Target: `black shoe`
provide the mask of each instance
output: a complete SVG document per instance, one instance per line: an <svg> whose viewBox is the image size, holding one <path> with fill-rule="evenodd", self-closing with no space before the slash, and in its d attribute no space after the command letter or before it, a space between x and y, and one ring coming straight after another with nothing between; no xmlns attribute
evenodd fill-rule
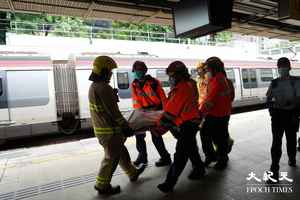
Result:
<svg viewBox="0 0 300 200"><path fill-rule="evenodd" d="M167 193L172 192L175 185L175 184L170 183L166 182L163 183L158 185L157 188L162 192Z"/></svg>
<svg viewBox="0 0 300 200"><path fill-rule="evenodd" d="M156 162L155 163L156 168L157 167L161 167L171 165L172 161L170 157L166 158L161 158Z"/></svg>
<svg viewBox="0 0 300 200"><path fill-rule="evenodd" d="M204 178L205 172L205 168L203 167L200 167L193 169L191 173L189 174L188 178L191 180L200 180L203 176Z"/></svg>
<svg viewBox="0 0 300 200"><path fill-rule="evenodd" d="M271 174L272 172L273 174L274 175L270 176L273 180L269 179L265 182L268 184L275 184L279 182L279 172L278 171L274 171L270 170Z"/></svg>
<svg viewBox="0 0 300 200"><path fill-rule="evenodd" d="M204 164L206 167L210 165L212 162L216 162L218 160L214 157L206 157L204 163Z"/></svg>
<svg viewBox="0 0 300 200"><path fill-rule="evenodd" d="M129 179L131 180L129 181L133 182L137 181L141 173L142 174L143 173L146 167L146 165L142 165L141 167L137 169L137 171L136 175L135 175Z"/></svg>
<svg viewBox="0 0 300 200"><path fill-rule="evenodd" d="M98 187L97 187L95 184L94 189L98 191L99 194L108 195L112 195L117 194L121 192L121 189L119 185L113 187L110 185L109 187L102 189Z"/></svg>
<svg viewBox="0 0 300 200"><path fill-rule="evenodd" d="M288 165L292 167L296 167L296 160L295 159L291 159L288 161Z"/></svg>
<svg viewBox="0 0 300 200"><path fill-rule="evenodd" d="M214 169L219 170L224 170L227 166L227 162L225 161L219 161L214 165Z"/></svg>
<svg viewBox="0 0 300 200"><path fill-rule="evenodd" d="M135 161L132 163L137 167L139 167L141 164L146 165L147 165L148 161L147 158L145 158L139 155Z"/></svg>

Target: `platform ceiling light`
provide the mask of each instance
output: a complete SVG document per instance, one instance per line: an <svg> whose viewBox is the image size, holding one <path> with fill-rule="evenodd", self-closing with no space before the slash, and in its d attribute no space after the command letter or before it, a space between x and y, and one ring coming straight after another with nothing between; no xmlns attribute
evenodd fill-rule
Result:
<svg viewBox="0 0 300 200"><path fill-rule="evenodd" d="M279 0L278 16L281 21L286 23L298 26L300 26L300 1L298 0Z"/></svg>

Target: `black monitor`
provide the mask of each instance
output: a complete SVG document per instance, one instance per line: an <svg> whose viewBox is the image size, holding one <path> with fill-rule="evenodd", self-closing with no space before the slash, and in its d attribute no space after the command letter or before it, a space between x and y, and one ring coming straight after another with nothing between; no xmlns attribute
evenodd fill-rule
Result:
<svg viewBox="0 0 300 200"><path fill-rule="evenodd" d="M194 38L206 35L220 31L231 27L232 15L233 0L182 0L174 6L173 11L174 28L176 37L185 37Z"/></svg>

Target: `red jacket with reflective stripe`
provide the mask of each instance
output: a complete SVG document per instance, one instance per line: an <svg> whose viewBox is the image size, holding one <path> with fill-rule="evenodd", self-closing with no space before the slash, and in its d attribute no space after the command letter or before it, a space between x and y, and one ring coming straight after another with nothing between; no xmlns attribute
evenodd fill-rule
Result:
<svg viewBox="0 0 300 200"><path fill-rule="evenodd" d="M199 119L198 102L198 95L197 86L195 82L191 80L187 80L189 81L182 81L180 82L170 91L167 102L164 108L164 112L171 114L174 118L174 123L178 126L179 126L184 122L195 119Z"/></svg>
<svg viewBox="0 0 300 200"><path fill-rule="evenodd" d="M217 117L222 117L227 116L231 114L232 104L232 89L229 84L225 76L221 73L217 73L214 77L210 78L208 84L207 94L203 100L204 103L199 108L201 113Z"/></svg>
<svg viewBox="0 0 300 200"><path fill-rule="evenodd" d="M132 83L131 88L132 90L133 108L137 109L155 107L164 106L164 105L166 101L166 96L164 91L162 88L160 81L154 78L149 75L145 76L146 80L142 88L141 87L138 80L134 80Z"/></svg>

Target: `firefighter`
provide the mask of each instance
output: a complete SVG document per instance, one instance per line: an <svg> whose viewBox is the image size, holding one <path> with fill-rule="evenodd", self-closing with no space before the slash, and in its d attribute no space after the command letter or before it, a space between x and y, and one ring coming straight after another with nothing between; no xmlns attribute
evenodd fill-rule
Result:
<svg viewBox="0 0 300 200"><path fill-rule="evenodd" d="M147 67L145 63L141 61L136 61L133 65L132 71L135 79L132 83L131 87L132 91L133 107L134 109L153 110L162 110L163 107L166 101L166 96L159 81L150 75L146 75ZM161 135L156 134L154 129L150 129L152 141L158 152L161 158L154 164L158 167L169 165L172 163L170 155L166 149L163 139ZM136 147L139 153L137 158L134 162L135 165L138 166L142 164L146 165L148 161L147 156L147 152L145 138L146 135L145 132L140 132L136 134Z"/></svg>
<svg viewBox="0 0 300 200"><path fill-rule="evenodd" d="M229 118L231 113L232 103L232 90L224 73L224 64L219 58L215 57L211 57L205 62L208 80L207 85L207 91L203 98L203 103L199 107L200 112L203 118L205 117L205 119L201 130L201 134L210 139L216 146L216 153L212 144L208 142L205 147L207 156L217 156L215 157L206 157L206 164L209 164L212 160L216 158L217 162L213 167L220 170L227 167L228 157L228 143L229 139L228 128Z"/></svg>
<svg viewBox="0 0 300 200"><path fill-rule="evenodd" d="M272 136L273 139L271 149L271 154L272 162L270 170L273 174L273 179L278 179L279 173L279 164L282 153L282 137L285 132L286 140L287 152L289 160L288 162L289 166L294 167L296 166L296 150L297 142L296 133L299 128L299 116L298 109L294 103L295 92L294 81L300 81L296 77L290 76L289 72L291 69L291 65L289 59L285 57L281 57L283 58L278 59L277 64L279 74L279 78L273 79L266 94L267 98L267 103L269 106L269 110L271 118Z"/></svg>
<svg viewBox="0 0 300 200"><path fill-rule="evenodd" d="M174 160L169 170L165 181L157 186L159 190L166 193L172 191L179 177L186 165L189 158L193 165L193 169L189 177L191 179L201 179L205 173L205 169L199 153L196 138L196 134L198 130L199 116L198 105L197 101L198 93L195 81L191 79L185 64L180 61L175 61L169 65L166 71L169 77L169 81L171 89L161 118L159 124L162 126L169 128L174 137L177 139L176 147L176 151L174 155Z"/></svg>
<svg viewBox="0 0 300 200"><path fill-rule="evenodd" d="M96 184L94 187L98 192L100 194L114 195L120 192L120 186L111 186L110 181L111 183L112 176L118 164L119 164L129 177L130 181L136 181L145 168L144 166L138 169L134 167L131 162L130 156L127 149L124 145L127 136L133 135L133 132L119 110L117 103L118 99L117 94L113 88L108 84L112 75L112 69L117 68L117 65L113 59L107 56L99 56L94 60L92 72L89 78L93 83L91 85L89 89L89 104L92 122L95 135L104 149L105 154L97 177L96 178Z"/></svg>

